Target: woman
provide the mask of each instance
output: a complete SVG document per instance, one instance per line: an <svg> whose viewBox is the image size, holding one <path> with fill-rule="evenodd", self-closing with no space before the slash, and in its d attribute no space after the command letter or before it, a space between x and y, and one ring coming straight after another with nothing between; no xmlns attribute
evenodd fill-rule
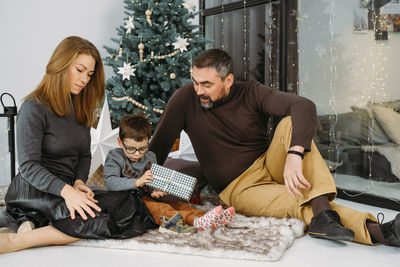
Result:
<svg viewBox="0 0 400 267"><path fill-rule="evenodd" d="M6 196L6 214L8 220L17 225L23 225L16 234L0 234L0 252L9 252L40 245L63 244L74 242L82 238L125 238L144 233L147 229L157 227L141 200L135 195L130 193L93 191L85 185L88 175L91 160L90 145L90 128L95 118L95 111L104 96L104 73L100 54L93 44L79 37L72 36L63 40L56 48L46 68L46 73L38 87L24 99L17 118L17 138L19 165L19 173L12 181ZM33 224L38 229L32 230L26 227Z"/></svg>

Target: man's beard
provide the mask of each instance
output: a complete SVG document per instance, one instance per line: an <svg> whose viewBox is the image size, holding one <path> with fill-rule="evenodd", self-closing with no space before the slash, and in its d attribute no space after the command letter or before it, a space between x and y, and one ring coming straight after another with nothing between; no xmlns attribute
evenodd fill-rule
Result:
<svg viewBox="0 0 400 267"><path fill-rule="evenodd" d="M200 95L198 95L201 107L206 108L204 109L209 109L213 107L214 103L211 98L210 96ZM204 102L200 99L208 100L208 102Z"/></svg>

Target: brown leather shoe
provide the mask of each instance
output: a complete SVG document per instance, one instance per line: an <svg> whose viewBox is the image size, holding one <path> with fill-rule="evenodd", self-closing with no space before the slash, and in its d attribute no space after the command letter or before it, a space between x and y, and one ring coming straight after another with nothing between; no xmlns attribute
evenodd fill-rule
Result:
<svg viewBox="0 0 400 267"><path fill-rule="evenodd" d="M352 241L354 238L354 232L347 228L345 228L341 222L340 217L336 211L332 210L326 210L316 215L318 216L313 217L309 226L309 232L310 236L317 238L321 238L340 241Z"/></svg>
<svg viewBox="0 0 400 267"><path fill-rule="evenodd" d="M380 212L377 216L379 222L379 218L381 214L382 215L382 219L379 223L381 228L382 233L385 239L391 246L395 246L400 247L400 213L396 216L394 220L388 222L383 224L384 215Z"/></svg>

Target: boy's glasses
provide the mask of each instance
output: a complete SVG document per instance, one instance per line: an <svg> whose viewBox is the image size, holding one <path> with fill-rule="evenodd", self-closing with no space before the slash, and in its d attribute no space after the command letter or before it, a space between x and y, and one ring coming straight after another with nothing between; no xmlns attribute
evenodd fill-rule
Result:
<svg viewBox="0 0 400 267"><path fill-rule="evenodd" d="M148 150L148 146L138 148L132 147L126 147L126 145L122 142L123 145L125 150L128 154L134 154L138 151L141 154L145 154Z"/></svg>

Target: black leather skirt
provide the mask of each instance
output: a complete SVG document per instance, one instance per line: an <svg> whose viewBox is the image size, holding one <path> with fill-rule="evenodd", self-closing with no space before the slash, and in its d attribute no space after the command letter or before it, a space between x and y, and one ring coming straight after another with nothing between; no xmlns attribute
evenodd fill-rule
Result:
<svg viewBox="0 0 400 267"><path fill-rule="evenodd" d="M149 229L158 227L137 191L110 191L94 190L95 198L98 202L97 205L103 210L100 212L95 211L96 217L92 218L88 214L88 219L84 220L77 212L74 221L70 217L70 213L66 206L64 199L61 197L40 191L32 186L27 182L18 174L12 181L5 198L6 206L6 214L13 221L18 224L28 220L33 222L36 227L40 227L50 225L70 236L88 239L103 239L108 238L121 239L128 238L143 234ZM73 179L60 175L56 176L71 185L73 183Z"/></svg>

